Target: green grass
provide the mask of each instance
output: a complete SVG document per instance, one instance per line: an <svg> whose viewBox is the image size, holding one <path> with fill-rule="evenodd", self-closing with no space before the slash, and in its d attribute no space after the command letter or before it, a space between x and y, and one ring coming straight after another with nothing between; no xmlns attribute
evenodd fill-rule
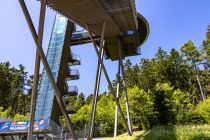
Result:
<svg viewBox="0 0 210 140"><path fill-rule="evenodd" d="M161 126L153 128L152 130L146 133L142 139L143 140L210 140L210 125L199 125L197 126L193 125L190 125L186 126Z"/></svg>
<svg viewBox="0 0 210 140"><path fill-rule="evenodd" d="M133 135L132 136L128 136L128 134L127 133L120 135L115 138L110 137L104 138L101 139L104 140L138 140L139 135L140 136L143 136L144 132L145 131L137 131L133 132Z"/></svg>
<svg viewBox="0 0 210 140"><path fill-rule="evenodd" d="M134 132L132 137L131 135L131 137L126 134L121 135L116 138L105 138L102 140L210 140L210 125L188 125L184 126L160 126L156 127L149 131L145 132L144 131Z"/></svg>

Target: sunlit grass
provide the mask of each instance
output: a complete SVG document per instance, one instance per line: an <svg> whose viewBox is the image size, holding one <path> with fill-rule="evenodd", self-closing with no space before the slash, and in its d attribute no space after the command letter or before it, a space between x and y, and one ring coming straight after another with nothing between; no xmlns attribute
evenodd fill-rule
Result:
<svg viewBox="0 0 210 140"><path fill-rule="evenodd" d="M144 132L145 131L137 131L133 132L133 134L134 135L130 136L126 133L118 136L115 138L107 137L109 138L102 138L102 140L137 140L139 136L143 136Z"/></svg>
<svg viewBox="0 0 210 140"><path fill-rule="evenodd" d="M132 137L131 135L131 137L126 134L123 134L115 138L103 138L103 140L210 140L210 125L188 125L184 126L160 126L156 127L151 130L146 132L142 131L134 132Z"/></svg>

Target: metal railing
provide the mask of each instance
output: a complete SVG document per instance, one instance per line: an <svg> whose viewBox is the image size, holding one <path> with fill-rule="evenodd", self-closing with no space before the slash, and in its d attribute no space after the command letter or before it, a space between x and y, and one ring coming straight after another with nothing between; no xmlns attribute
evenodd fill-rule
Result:
<svg viewBox="0 0 210 140"><path fill-rule="evenodd" d="M71 93L77 93L78 95L78 90L77 86L68 86L68 92Z"/></svg>
<svg viewBox="0 0 210 140"><path fill-rule="evenodd" d="M140 55L141 55L141 47L138 47L137 50L137 54Z"/></svg>
<svg viewBox="0 0 210 140"><path fill-rule="evenodd" d="M81 63L81 59L79 55L72 53L71 52L70 57L68 64L70 66L76 65L80 65Z"/></svg>
<svg viewBox="0 0 210 140"><path fill-rule="evenodd" d="M72 34L72 39L75 39L73 40L77 39L76 40L86 38L89 38L90 36L88 32L86 31L80 31L78 32L79 31L75 32Z"/></svg>
<svg viewBox="0 0 210 140"><path fill-rule="evenodd" d="M54 137L57 138L55 137L60 138L61 137L62 127L56 123L52 120L50 118L49 123L48 129L53 136L54 134L53 138Z"/></svg>
<svg viewBox="0 0 210 140"><path fill-rule="evenodd" d="M67 94L66 93L63 97L63 102L65 99L65 98L69 96L69 94L73 93L78 94L78 90L77 86L73 85L75 86L69 86L67 82L66 83L64 87Z"/></svg>
<svg viewBox="0 0 210 140"><path fill-rule="evenodd" d="M71 54L73 60L81 61L81 59L79 55L72 53Z"/></svg>
<svg viewBox="0 0 210 140"><path fill-rule="evenodd" d="M76 69L72 69L68 68L68 73L70 77L72 76L76 76L80 77L80 74L78 70Z"/></svg>

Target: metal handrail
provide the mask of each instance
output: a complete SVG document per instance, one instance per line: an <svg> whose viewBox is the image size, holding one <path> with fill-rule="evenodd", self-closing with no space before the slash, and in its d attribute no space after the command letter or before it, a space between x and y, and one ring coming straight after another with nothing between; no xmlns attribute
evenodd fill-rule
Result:
<svg viewBox="0 0 210 140"><path fill-rule="evenodd" d="M78 70L76 69L70 69L69 67L69 74L70 76L73 75L71 76L75 75L80 76L80 74Z"/></svg>
<svg viewBox="0 0 210 140"><path fill-rule="evenodd" d="M68 86L68 92L74 92L78 93L78 89L77 86Z"/></svg>
<svg viewBox="0 0 210 140"><path fill-rule="evenodd" d="M73 86L69 86L67 82L65 82L65 87L64 87L66 91L70 92L74 92L78 93L78 89L76 85Z"/></svg>
<svg viewBox="0 0 210 140"><path fill-rule="evenodd" d="M79 55L72 53L71 52L72 59L80 61L81 59Z"/></svg>
<svg viewBox="0 0 210 140"><path fill-rule="evenodd" d="M141 55L141 47L138 47L137 50L138 55Z"/></svg>
<svg viewBox="0 0 210 140"><path fill-rule="evenodd" d="M74 32L72 35L72 39L78 39L89 38L90 36L90 34L86 31L82 31L84 32Z"/></svg>

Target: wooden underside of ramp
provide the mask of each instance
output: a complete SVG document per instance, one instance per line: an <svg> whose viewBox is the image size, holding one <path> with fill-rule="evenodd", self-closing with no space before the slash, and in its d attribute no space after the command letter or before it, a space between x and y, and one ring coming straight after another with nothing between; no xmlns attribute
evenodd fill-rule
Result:
<svg viewBox="0 0 210 140"><path fill-rule="evenodd" d="M85 28L85 24L89 24L90 28L95 34L100 35L102 31L102 26L104 21L108 22L107 23L105 35L105 38L109 37L118 36L122 35L122 33L130 30L138 30L137 14L136 12L134 0L47 0L47 5L56 11L62 14L71 20L72 20L80 25Z"/></svg>

